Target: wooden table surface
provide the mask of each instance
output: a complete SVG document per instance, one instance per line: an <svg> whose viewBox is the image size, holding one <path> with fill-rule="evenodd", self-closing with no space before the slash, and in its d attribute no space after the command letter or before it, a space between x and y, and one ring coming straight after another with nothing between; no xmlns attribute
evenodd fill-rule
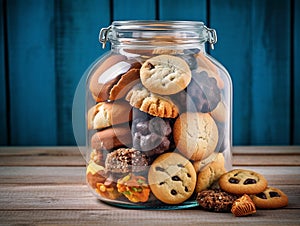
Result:
<svg viewBox="0 0 300 226"><path fill-rule="evenodd" d="M300 225L300 146L263 147L259 146L253 147L233 147L233 162L234 168L241 168L254 170L264 175L270 184L281 189L289 196L289 205L285 208L273 210L257 210L256 214L245 217L235 217L230 213L217 213L204 211L199 208L180 210L138 210L122 209L105 204L94 197L85 183L85 161L77 147L0 147L0 225L18 224L43 225L47 224L82 225L189 225L213 225L222 223L224 225L250 225Z"/></svg>

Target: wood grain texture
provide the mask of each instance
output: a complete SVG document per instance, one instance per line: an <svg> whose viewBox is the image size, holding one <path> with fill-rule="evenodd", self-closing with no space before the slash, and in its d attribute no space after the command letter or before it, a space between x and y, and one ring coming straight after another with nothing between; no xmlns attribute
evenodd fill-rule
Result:
<svg viewBox="0 0 300 226"><path fill-rule="evenodd" d="M293 49L293 75L292 73L293 79L293 92L295 92L290 95L294 95L293 99L292 108L294 112L293 113L293 118L291 122L293 127L292 134L293 138L293 142L295 145L300 144L300 130L299 132L300 124L300 91L300 66L299 62L300 56L300 8L300 2L296 0L294 2L294 25L292 29L293 29L294 33L293 42L294 42Z"/></svg>
<svg viewBox="0 0 300 226"><path fill-rule="evenodd" d="M155 4L155 0L129 0L125 1L121 0L113 0L113 20L155 20L156 15L155 14L155 10L156 6Z"/></svg>
<svg viewBox="0 0 300 226"><path fill-rule="evenodd" d="M248 144L289 144L290 102L290 79L289 75L290 65L290 35L289 31L290 19L290 8L289 1L229 1L211 0L210 22L211 26L217 28L219 40L215 51L212 51L213 56L220 60L229 71L233 81L234 98L233 109L233 139L235 145Z"/></svg>
<svg viewBox="0 0 300 226"><path fill-rule="evenodd" d="M74 94L77 86L86 69L93 63L95 59L101 56L106 50L102 50L102 47L98 40L98 35L101 28L106 27L110 24L110 15L109 0L105 0L101 1L97 0L92 0L88 1L82 0L76 0L72 1L66 0L61 1L56 1L56 18L55 22L56 26L56 52L55 56L56 60L57 92L57 103L58 105L57 112L59 112L57 121L58 129L58 140L57 144L64 145L76 144L72 127L72 106ZM84 109L82 109L82 121L78 121L75 123L81 124L80 128L85 129L84 116ZM84 102L84 96L81 100L76 100Z"/></svg>
<svg viewBox="0 0 300 226"><path fill-rule="evenodd" d="M6 73L5 68L6 70L5 59L5 33L4 35L5 30L4 26L5 18L4 19L5 11L5 7L4 0L0 0L0 52L0 128L1 132L0 139L0 145L6 145L8 144L8 140L7 131L8 133L7 126L7 108L6 83Z"/></svg>
<svg viewBox="0 0 300 226"><path fill-rule="evenodd" d="M26 1L18 0L7 1L7 21L8 49L9 53L8 57L9 77L9 81L10 87L6 87L9 91L11 111L10 109L10 119L11 143L15 145L48 145L55 144L57 140L56 125L56 91L55 68L53 26L54 12L54 2L50 0L30 0Z"/></svg>
<svg viewBox="0 0 300 226"><path fill-rule="evenodd" d="M177 0L160 0L159 3L159 19L162 20L193 20L205 22L207 21L206 2L205 0L191 0L187 1Z"/></svg>

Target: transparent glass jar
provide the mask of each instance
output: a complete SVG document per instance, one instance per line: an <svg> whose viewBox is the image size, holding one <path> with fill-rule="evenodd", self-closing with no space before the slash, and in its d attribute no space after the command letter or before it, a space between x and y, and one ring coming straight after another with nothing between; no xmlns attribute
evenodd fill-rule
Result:
<svg viewBox="0 0 300 226"><path fill-rule="evenodd" d="M110 204L128 208L165 209L179 209L197 206L196 196L200 191L217 185L218 177L231 168L231 128L232 88L230 76L224 67L205 52L205 43L216 44L216 31L208 28L201 22L185 21L117 21L100 31L99 40L105 45L109 40L112 49L94 62L87 71L86 97L87 147L87 165L86 176L88 185L99 199Z"/></svg>

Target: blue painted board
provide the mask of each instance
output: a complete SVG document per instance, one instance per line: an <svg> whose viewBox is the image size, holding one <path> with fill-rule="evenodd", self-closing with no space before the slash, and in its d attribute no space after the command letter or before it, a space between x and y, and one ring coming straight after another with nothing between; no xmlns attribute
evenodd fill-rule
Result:
<svg viewBox="0 0 300 226"><path fill-rule="evenodd" d="M231 74L233 82L234 103L233 108L233 139L235 145L272 145L289 144L290 130L290 79L289 75L290 67L290 39L289 34L290 22L289 18L290 8L288 1L231 1L211 0L210 24L217 29L218 33L220 47L211 53L224 64Z"/></svg>
<svg viewBox="0 0 300 226"><path fill-rule="evenodd" d="M54 29L53 25L54 13L54 2L50 0L11 0L7 2L7 19L8 51L9 83L11 87L6 87L9 91L11 109L10 114L11 145L49 145L56 144L57 137L56 98L55 64L54 53Z"/></svg>
<svg viewBox="0 0 300 226"><path fill-rule="evenodd" d="M7 117L7 110L6 105L7 107L6 98L6 84L5 63L5 52L4 48L5 44L4 37L4 0L0 0L0 52L0 132L0 145L6 145L8 144Z"/></svg>
<svg viewBox="0 0 300 226"><path fill-rule="evenodd" d="M300 1L296 0L294 2L294 34L293 41L294 39L293 66L293 71L294 85L293 90L294 92L293 105L291 109L293 109L293 117L291 124L292 124L293 132L292 137L293 135L293 144L296 145L300 145L300 66L299 62L300 56Z"/></svg>
<svg viewBox="0 0 300 226"><path fill-rule="evenodd" d="M162 20L188 20L201 21L205 23L207 22L206 4L206 0L159 0L159 19Z"/></svg>
<svg viewBox="0 0 300 226"><path fill-rule="evenodd" d="M155 0L125 0L127 1L121 0L113 0L113 19L114 21L119 20L155 20L156 15L155 14L155 9L156 5L155 4Z"/></svg>
<svg viewBox="0 0 300 226"><path fill-rule="evenodd" d="M107 50L103 50L101 45L98 40L98 35L101 28L106 27L110 24L110 5L109 0L91 0L87 1L83 0L61 0L63 1L56 1L55 13L56 11L55 24L56 31L55 36L56 41L55 52L56 69L57 107L58 116L57 120L58 132L58 145L72 145L76 144L73 131L72 122L72 107L74 95L79 82L85 71L94 60L102 55ZM84 107L80 112L82 120L77 120L76 125L82 132L77 142L80 144L85 144L84 130L85 126L84 115ZM82 103L84 103L84 97L82 97Z"/></svg>

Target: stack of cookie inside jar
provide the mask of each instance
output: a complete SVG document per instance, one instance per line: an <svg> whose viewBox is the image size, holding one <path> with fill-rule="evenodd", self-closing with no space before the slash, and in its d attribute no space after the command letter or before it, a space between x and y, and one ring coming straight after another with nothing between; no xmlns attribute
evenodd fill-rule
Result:
<svg viewBox="0 0 300 226"><path fill-rule="evenodd" d="M219 177L231 167L231 80L226 70L205 52L205 41L215 44L216 38L215 31L206 27L202 22L116 21L109 28L101 29L100 36L101 43L111 42L111 50L92 65L88 71L87 90L87 136L88 150L86 175L88 184L100 200L119 206L138 208L160 208L177 209L197 206L196 196L200 191L212 187Z"/></svg>

